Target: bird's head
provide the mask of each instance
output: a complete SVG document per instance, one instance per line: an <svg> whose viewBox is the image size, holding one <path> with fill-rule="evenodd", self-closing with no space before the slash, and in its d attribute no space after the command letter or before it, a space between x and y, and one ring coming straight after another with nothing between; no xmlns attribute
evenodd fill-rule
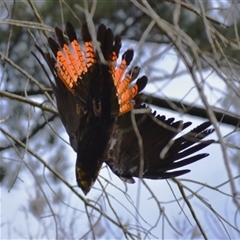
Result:
<svg viewBox="0 0 240 240"><path fill-rule="evenodd" d="M101 168L102 163L90 165L91 164L82 164L77 158L76 167L76 178L78 186L80 187L85 195L87 195L89 191L90 191L98 176L99 172Z"/></svg>

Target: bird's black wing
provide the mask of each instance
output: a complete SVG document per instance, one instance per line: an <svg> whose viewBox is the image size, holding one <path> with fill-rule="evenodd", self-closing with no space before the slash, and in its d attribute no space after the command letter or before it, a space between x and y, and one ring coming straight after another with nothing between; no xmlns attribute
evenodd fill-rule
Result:
<svg viewBox="0 0 240 240"><path fill-rule="evenodd" d="M211 122L206 122L200 125L189 132L179 137L175 136L191 125L191 122L187 122L177 121L173 118L168 118L158 115L154 112L144 105L143 105L137 109L134 110L139 113L132 116L136 119L132 122L131 118L131 114L129 113L120 117L114 127L114 131L108 146L108 152L106 156L106 162L113 172L126 182L133 183L134 181L133 177L139 177L151 179L161 179L172 178L186 173L190 171L189 169L178 170L178 168L185 166L208 156L209 155L204 153L196 154L195 153L211 144L214 140L203 141L201 140L213 132L213 129L209 129Z"/></svg>

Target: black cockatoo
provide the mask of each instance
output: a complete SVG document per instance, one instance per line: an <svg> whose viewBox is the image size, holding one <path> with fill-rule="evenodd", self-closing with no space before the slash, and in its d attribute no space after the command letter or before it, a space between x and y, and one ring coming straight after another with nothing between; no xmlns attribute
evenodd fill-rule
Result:
<svg viewBox="0 0 240 240"><path fill-rule="evenodd" d="M121 39L118 35L114 36L112 30L101 24L94 39L90 33L87 23L82 25L82 36L85 47L85 52L79 44L74 28L71 23L67 22L66 27L67 38L64 37L62 30L56 26L55 30L57 41L50 37L48 41L52 53L45 53L38 45L37 47L46 61L54 77L53 82L42 64L40 63L49 80L56 98L56 102L61 120L69 136L71 146L77 154L76 167L76 179L78 185L86 195L90 190L98 175L104 161L115 174L128 183L134 183L133 177L153 179L161 179L172 178L186 173L191 170L182 170L170 171L205 158L208 154L191 155L213 142L212 140L200 141L214 131L209 128L211 122L205 122L179 138L174 137L192 123L190 122L175 121L173 117L168 119L153 112L143 101L140 93L147 84L147 76L137 77L141 68L135 67L126 72L134 53L132 49L127 50L122 56L121 63L117 64L118 57L121 46Z"/></svg>

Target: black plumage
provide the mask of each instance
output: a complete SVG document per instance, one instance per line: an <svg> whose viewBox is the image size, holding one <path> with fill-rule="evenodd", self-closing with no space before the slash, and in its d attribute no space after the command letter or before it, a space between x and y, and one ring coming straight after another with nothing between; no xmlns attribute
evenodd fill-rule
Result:
<svg viewBox="0 0 240 240"><path fill-rule="evenodd" d="M103 161L111 168L113 172L126 182L134 182L133 177L141 177L151 179L162 179L175 177L189 172L189 170L173 170L199 160L207 156L208 154L193 154L212 143L212 140L202 142L202 139L214 131L209 128L211 122L205 122L183 136L175 138L176 135L189 126L190 122L175 121L173 117L168 119L163 116L158 115L143 104L139 92L143 90L147 83L147 77L143 76L137 79L140 71L140 67L135 67L125 73L133 58L134 50L130 49L123 54L121 64L116 66L117 60L121 46L121 37L113 35L112 30L101 24L98 29L96 36L100 48L95 48L92 43L92 38L86 22L82 27L82 36L85 47L85 54L82 50L72 24L68 22L66 26L67 40L64 36L62 30L56 27L55 32L58 43L50 36L48 43L53 54L45 53L37 46L47 63L54 78L53 82L42 64L41 65L49 80L55 95L60 118L69 136L71 146L77 154L76 167L76 177L78 185L86 195L89 192L98 175ZM131 108L138 114L131 115ZM101 54L104 58L104 62L101 61Z"/></svg>
<svg viewBox="0 0 240 240"><path fill-rule="evenodd" d="M211 140L199 142L213 132L213 129L208 129L211 124L210 122L205 122L182 136L175 139L176 135L191 125L193 123L189 122L184 123L181 121L177 121L173 118L165 119L167 117L158 115L143 104L137 108L138 113L133 115L135 120L132 123L130 113L128 113L120 117L114 127L114 130L109 143L107 156L105 161L115 174L119 176L123 180L129 183L133 183L134 181L133 177L140 177L150 179L163 179L176 177L191 171L189 170L184 170L170 171L192 163L208 156L208 154L202 153L204 154L191 155L215 142ZM142 173L140 167L141 163L141 149L142 151Z"/></svg>

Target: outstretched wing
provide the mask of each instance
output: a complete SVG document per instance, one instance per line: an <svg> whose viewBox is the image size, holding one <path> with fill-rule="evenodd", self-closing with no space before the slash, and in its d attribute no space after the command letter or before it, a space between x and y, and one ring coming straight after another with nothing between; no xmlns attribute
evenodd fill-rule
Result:
<svg viewBox="0 0 240 240"><path fill-rule="evenodd" d="M49 53L44 53L40 47L36 46L37 48L48 64L55 81L52 81L47 71L44 66L37 57L34 53L33 53L43 69L50 83L55 96L56 100L57 107L60 118L69 136L70 145L71 145L75 152L77 152L78 145L79 131L81 130L80 125L81 121L81 116L78 109L80 108L81 104L78 98L69 91L64 84L60 79L56 73L54 69L54 60Z"/></svg>
<svg viewBox="0 0 240 240"><path fill-rule="evenodd" d="M176 135L186 128L190 126L192 122L175 121L174 117L168 119L164 116L157 115L144 105L143 104L140 108L136 109L139 114L133 115L135 120L132 123L130 114L126 114L119 118L117 123L114 127L113 135L109 143L109 150L106 157L108 159L105 161L115 174L119 176L123 180L130 183L134 183L133 177L139 177L151 179L161 179L172 178L189 172L191 170L174 170L192 163L208 156L209 155L204 153L193 155L193 154L211 144L214 140L202 141L201 140L213 132L213 129L208 129L211 124L209 121L202 124L180 137L176 138Z"/></svg>

